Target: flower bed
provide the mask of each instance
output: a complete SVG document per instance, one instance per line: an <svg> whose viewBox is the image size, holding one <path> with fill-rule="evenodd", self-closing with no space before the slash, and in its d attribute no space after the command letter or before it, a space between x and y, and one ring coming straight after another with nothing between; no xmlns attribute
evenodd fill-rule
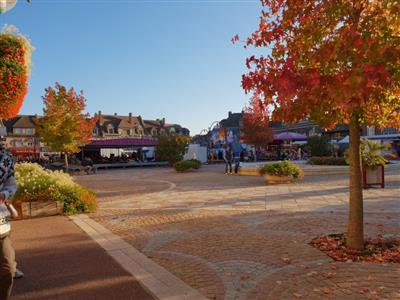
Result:
<svg viewBox="0 0 400 300"><path fill-rule="evenodd" d="M95 193L85 188L74 182L71 176L60 171L52 171L46 170L37 164L31 163L21 163L16 165L17 191L13 198L13 202L17 203L22 202L50 202L63 203L63 213L68 215L73 214L91 212L95 211L97 207L97 202Z"/></svg>
<svg viewBox="0 0 400 300"><path fill-rule="evenodd" d="M275 176L289 176L293 178L294 179L301 179L304 175L303 171L300 167L293 163L288 161L284 161L282 162L277 162L263 165L259 170L260 175L264 175L267 174Z"/></svg>
<svg viewBox="0 0 400 300"><path fill-rule="evenodd" d="M313 246L324 252L329 256L335 260L344 262L351 261L358 261L376 263L400 263L400 240L392 238L385 238L380 235L376 238L372 238L365 240L363 252L352 249L346 247L346 234L333 234L326 236L319 236L313 239L310 243Z"/></svg>

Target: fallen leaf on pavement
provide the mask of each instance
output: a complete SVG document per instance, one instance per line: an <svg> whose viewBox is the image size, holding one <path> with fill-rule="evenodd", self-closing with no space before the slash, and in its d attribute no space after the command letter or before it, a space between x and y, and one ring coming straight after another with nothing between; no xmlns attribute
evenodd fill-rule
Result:
<svg viewBox="0 0 400 300"><path fill-rule="evenodd" d="M297 298L301 298L302 296L302 294L298 293L293 293L293 297L294 296Z"/></svg>
<svg viewBox="0 0 400 300"><path fill-rule="evenodd" d="M281 259L284 263L289 264L292 262L290 258L286 258L282 257Z"/></svg>

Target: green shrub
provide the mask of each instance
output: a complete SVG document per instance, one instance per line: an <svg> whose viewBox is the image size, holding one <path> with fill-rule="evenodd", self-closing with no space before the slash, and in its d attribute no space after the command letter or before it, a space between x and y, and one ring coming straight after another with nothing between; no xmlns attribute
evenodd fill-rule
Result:
<svg viewBox="0 0 400 300"><path fill-rule="evenodd" d="M17 191L13 198L14 202L20 201L23 202L48 201L60 201L64 203L64 214L70 214L92 212L96 210L97 206L97 202L95 193L85 188L74 182L71 176L60 171L51 171L43 169L41 166L31 163L20 163L15 166L17 185Z"/></svg>
<svg viewBox="0 0 400 300"><path fill-rule="evenodd" d="M182 172L191 169L198 169L201 167L201 163L199 160L193 159L189 159L191 160L183 160L178 162L174 164L174 169L178 172Z"/></svg>
<svg viewBox="0 0 400 300"><path fill-rule="evenodd" d="M309 159L309 163L313 165L347 165L346 158L342 157L312 157Z"/></svg>
<svg viewBox="0 0 400 300"><path fill-rule="evenodd" d="M169 165L172 166L177 162L182 160L185 153L186 148L189 143L190 138L186 136L182 136L175 134L171 134L169 135L163 135L158 137L158 142L156 148L156 159L159 161L168 161Z"/></svg>
<svg viewBox="0 0 400 300"><path fill-rule="evenodd" d="M376 142L368 140L369 139L361 139L360 144L360 150L361 158L363 165L372 167L374 166L381 165L385 165L389 161L382 155L381 151L390 149L391 147L390 145L384 144L380 144Z"/></svg>
<svg viewBox="0 0 400 300"><path fill-rule="evenodd" d="M304 174L302 169L295 164L291 162L287 161L282 161L284 162L278 162L264 165L259 169L259 173L262 175L268 174L278 176L291 176L296 179L301 178Z"/></svg>
<svg viewBox="0 0 400 300"><path fill-rule="evenodd" d="M332 155L332 146L329 141L329 137L327 136L312 136L308 138L306 146L307 151L309 152L311 157L324 157Z"/></svg>

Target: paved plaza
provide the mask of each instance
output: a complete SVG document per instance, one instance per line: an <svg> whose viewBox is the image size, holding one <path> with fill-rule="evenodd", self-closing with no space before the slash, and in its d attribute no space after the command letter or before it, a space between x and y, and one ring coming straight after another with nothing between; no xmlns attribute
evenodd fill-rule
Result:
<svg viewBox="0 0 400 300"><path fill-rule="evenodd" d="M222 165L211 165L194 172L179 174L168 168L144 168L100 171L97 175L78 176L77 181L97 191L100 202L98 212L89 216L121 237L152 260L210 299L400 299L400 268L399 264L338 263L308 244L313 237L322 234L342 232L346 230L348 204L348 175L326 175L306 176L302 182L282 185L266 185L262 177L254 176L224 176ZM386 189L369 189L364 192L365 204L365 228L367 237L381 234L400 237L400 170L386 170Z"/></svg>

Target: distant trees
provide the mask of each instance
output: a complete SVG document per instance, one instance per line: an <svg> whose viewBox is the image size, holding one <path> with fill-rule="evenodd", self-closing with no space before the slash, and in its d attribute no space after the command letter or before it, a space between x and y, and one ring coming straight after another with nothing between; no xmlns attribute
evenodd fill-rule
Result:
<svg viewBox="0 0 400 300"><path fill-rule="evenodd" d="M247 144L253 145L258 148L266 148L273 140L273 132L269 125L269 117L264 108L261 102L255 101L250 103L250 105L244 109L243 116L243 122L242 137L243 141Z"/></svg>
<svg viewBox="0 0 400 300"><path fill-rule="evenodd" d="M306 147L312 157L320 157L331 156L332 154L332 145L330 144L330 140L329 136L325 136L321 135L323 136L312 136L307 139L307 142Z"/></svg>
<svg viewBox="0 0 400 300"><path fill-rule="evenodd" d="M182 160L185 153L186 148L188 145L191 138L187 136L183 136L175 134L168 135L163 135L159 136L158 141L156 148L156 159L159 161L168 161L171 166L177 162Z"/></svg>
<svg viewBox="0 0 400 300"><path fill-rule="evenodd" d="M68 154L78 152L80 148L89 142L92 136L93 130L96 120L83 112L87 104L82 92L77 94L72 87L68 89L56 82L55 88L49 87L45 90L45 94L43 98L45 108L43 110L44 116L37 121L37 131L40 136L42 141L50 147L54 151L60 152L64 153L65 165L67 171L68 169Z"/></svg>

